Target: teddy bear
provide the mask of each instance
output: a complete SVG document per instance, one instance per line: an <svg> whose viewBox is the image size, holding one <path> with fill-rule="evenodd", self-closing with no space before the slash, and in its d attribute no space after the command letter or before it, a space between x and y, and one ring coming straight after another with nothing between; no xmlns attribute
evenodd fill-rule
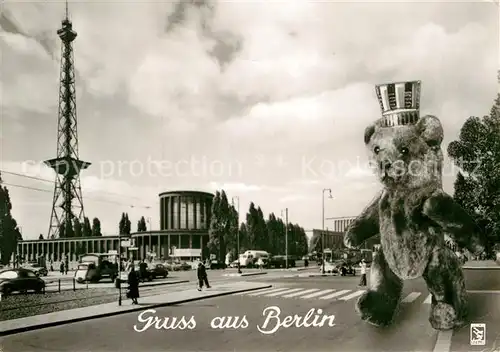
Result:
<svg viewBox="0 0 500 352"><path fill-rule="evenodd" d="M349 226L344 234L344 245L349 248L358 248L371 237L380 235L380 245L374 254L370 270L370 287L357 299L356 308L362 320L377 326L391 325L401 297L404 281L422 276L432 297L429 321L434 330L447 330L462 326L467 320L467 298L463 273L460 262L454 252L445 245L445 234L451 237L459 246L477 254L484 250L480 231L472 219L442 188L442 171L443 155L441 149L443 130L439 118L429 115L419 118L419 103L420 81L393 83L376 86L376 90L382 110L382 118L366 128L363 141L369 152L370 163L383 187L381 191Z"/></svg>

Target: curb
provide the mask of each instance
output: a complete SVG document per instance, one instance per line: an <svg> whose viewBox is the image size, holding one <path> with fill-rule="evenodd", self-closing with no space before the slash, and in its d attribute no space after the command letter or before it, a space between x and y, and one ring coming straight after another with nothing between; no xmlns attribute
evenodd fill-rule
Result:
<svg viewBox="0 0 500 352"><path fill-rule="evenodd" d="M211 296L203 296L187 299L170 302L148 305L131 309L107 313L99 314L91 316L69 319L61 321L54 321L32 326L12 329L0 332L0 336L4 336L52 327L73 323L119 315L124 314L146 310L147 309L164 307L187 303L196 301L235 294L245 292L249 292L273 287L270 285L265 285L267 286L248 289L243 289L215 294Z"/></svg>
<svg viewBox="0 0 500 352"><path fill-rule="evenodd" d="M463 266L462 269L465 270L500 270L500 266L496 267L492 266L474 266L466 267L468 266Z"/></svg>
<svg viewBox="0 0 500 352"><path fill-rule="evenodd" d="M171 285L178 284L187 283L190 281L188 280L176 280L178 281L163 282L151 283L141 284L140 283L139 288L144 287L152 287L166 285ZM76 290L75 291L85 290L87 289L84 284L80 284L79 283L80 287L76 286ZM72 288L69 288L65 289L61 289L61 292L73 291L73 289ZM56 293L59 291L47 291L50 293ZM97 288L101 288L99 287L91 287L88 289ZM104 287L107 288L115 288L114 286L112 287ZM126 285L126 282L122 283Z"/></svg>
<svg viewBox="0 0 500 352"><path fill-rule="evenodd" d="M263 275L268 273L266 272L257 272L253 273L244 273L240 274L234 273L228 274L224 274L225 277L237 277L252 276Z"/></svg>

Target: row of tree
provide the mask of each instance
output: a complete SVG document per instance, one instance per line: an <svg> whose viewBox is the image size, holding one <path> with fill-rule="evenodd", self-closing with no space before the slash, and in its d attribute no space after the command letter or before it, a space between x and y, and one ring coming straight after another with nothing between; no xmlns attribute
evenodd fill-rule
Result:
<svg viewBox="0 0 500 352"><path fill-rule="evenodd" d="M85 217L83 223L76 219L72 222L72 226L67 226L61 223L59 230L59 238L85 237L102 236L100 219L94 218L91 225L89 218ZM128 217L128 213L123 213L119 225L119 233L122 235L130 235L131 231L131 222ZM147 229L145 218L142 216L137 225L137 232L145 232ZM39 240L44 239L43 233L39 235Z"/></svg>
<svg viewBox="0 0 500 352"><path fill-rule="evenodd" d="M264 217L263 211L252 202L246 215L246 221L240 224L238 218L238 213L233 203L229 203L226 193L223 189L222 191L217 191L213 200L211 211L211 221L209 227L209 241L207 247L209 254L214 254L220 261L224 261L226 254L231 253L234 259L237 254L239 240L239 252L241 253L248 249L257 250L263 250L275 254L286 254L287 238L288 240L288 255L305 255L308 250L308 240L304 229L298 225L290 223L286 226L284 221L273 213L269 214L267 221ZM285 235L288 229L288 237ZM207 252L202 255L206 257Z"/></svg>

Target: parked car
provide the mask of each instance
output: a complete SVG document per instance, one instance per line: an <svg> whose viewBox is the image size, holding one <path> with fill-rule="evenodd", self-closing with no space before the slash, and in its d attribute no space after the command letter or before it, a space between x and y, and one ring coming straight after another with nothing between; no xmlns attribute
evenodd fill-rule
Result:
<svg viewBox="0 0 500 352"><path fill-rule="evenodd" d="M170 271L177 271L192 270L192 269L191 265L190 265L185 262L169 262L165 264L166 269Z"/></svg>
<svg viewBox="0 0 500 352"><path fill-rule="evenodd" d="M268 268L284 268L286 265L286 261L285 256L277 255L270 257L268 264Z"/></svg>
<svg viewBox="0 0 500 352"><path fill-rule="evenodd" d="M46 267L41 266L37 263L30 263L25 266L22 267L25 268L25 269L33 271L37 276L46 276L48 275L48 271Z"/></svg>
<svg viewBox="0 0 500 352"><path fill-rule="evenodd" d="M153 279L160 278L166 278L168 275L168 271L166 267L162 264L153 264L152 266L148 267L148 271Z"/></svg>
<svg viewBox="0 0 500 352"><path fill-rule="evenodd" d="M346 262L336 262L334 268L334 273L343 276L351 275L354 276L356 275L356 271L354 267L350 264Z"/></svg>
<svg viewBox="0 0 500 352"><path fill-rule="evenodd" d="M36 293L43 293L45 289L45 281L41 279L36 275L34 271L22 268L17 269L10 269L4 270L0 272L0 292L4 295L8 295L14 292L19 292L24 293L28 291L33 291Z"/></svg>
<svg viewBox="0 0 500 352"><path fill-rule="evenodd" d="M336 265L334 263L328 262L325 261L324 266L325 269L325 273L329 273L333 274L338 273ZM322 272L323 268L322 264L321 266L320 264L319 271Z"/></svg>
<svg viewBox="0 0 500 352"><path fill-rule="evenodd" d="M234 260L234 261L230 263L229 267L232 268L237 268L238 266L239 260Z"/></svg>
<svg viewBox="0 0 500 352"><path fill-rule="evenodd" d="M211 270L220 269L224 269L226 268L226 264L217 260L212 260L210 263L210 268Z"/></svg>

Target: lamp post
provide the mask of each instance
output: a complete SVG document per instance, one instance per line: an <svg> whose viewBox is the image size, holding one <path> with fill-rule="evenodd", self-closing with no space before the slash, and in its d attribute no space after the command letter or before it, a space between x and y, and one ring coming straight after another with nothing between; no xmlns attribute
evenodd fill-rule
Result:
<svg viewBox="0 0 500 352"><path fill-rule="evenodd" d="M286 260L285 266L288 270L288 208L285 208L285 249L285 262ZM281 216L283 216L283 209L281 212Z"/></svg>
<svg viewBox="0 0 500 352"><path fill-rule="evenodd" d="M118 274L117 283L119 292L118 305L121 306L122 304L122 300L121 281L121 230L119 233L118 253Z"/></svg>
<svg viewBox="0 0 500 352"><path fill-rule="evenodd" d="M240 223L239 224L240 214L240 201L239 196L233 196L232 199L233 207L234 205L234 199L238 200L237 201L237 215L238 219L237 224L237 263L238 273L241 274L240 262L239 258L240 254L240 233L239 229Z"/></svg>
<svg viewBox="0 0 500 352"><path fill-rule="evenodd" d="M325 274L325 254L324 250L325 250L324 242L325 218L325 192L329 192L329 198L333 198L331 193L331 189L323 189L322 192L322 232L321 236L322 250L322 274Z"/></svg>

